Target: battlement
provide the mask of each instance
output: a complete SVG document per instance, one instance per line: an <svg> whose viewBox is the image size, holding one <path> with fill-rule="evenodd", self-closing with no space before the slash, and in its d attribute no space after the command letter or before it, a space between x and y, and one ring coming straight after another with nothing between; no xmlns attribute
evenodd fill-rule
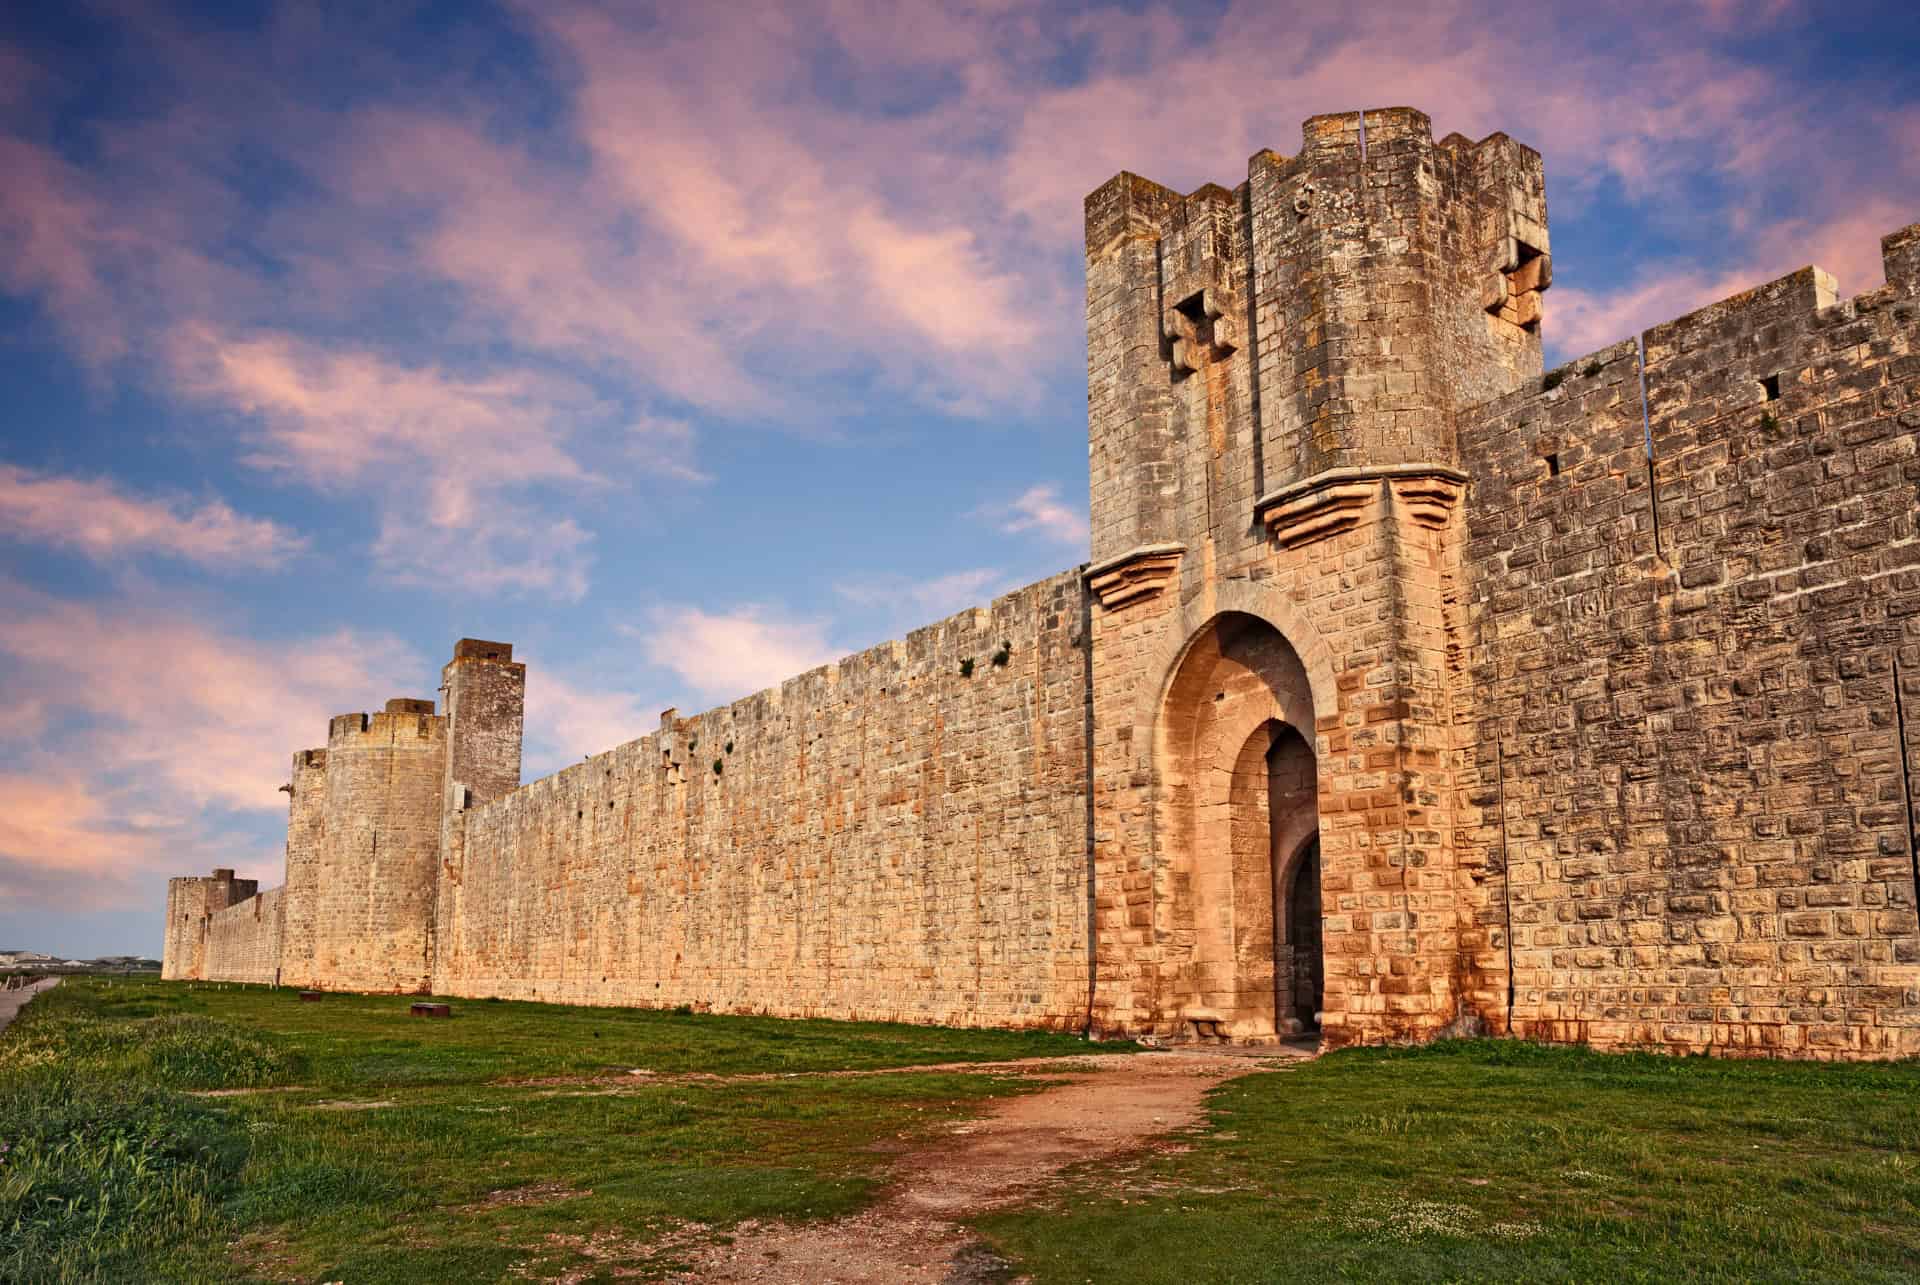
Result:
<svg viewBox="0 0 1920 1285"><path fill-rule="evenodd" d="M329 750L421 747L425 749L444 740L445 719L434 714L434 702L425 700L397 698L389 701L382 712L341 714L330 718L328 744Z"/></svg>

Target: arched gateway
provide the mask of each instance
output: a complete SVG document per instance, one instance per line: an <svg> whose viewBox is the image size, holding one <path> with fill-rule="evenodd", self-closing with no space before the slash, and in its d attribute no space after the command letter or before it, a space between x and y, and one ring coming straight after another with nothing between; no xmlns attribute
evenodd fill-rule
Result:
<svg viewBox="0 0 1920 1285"><path fill-rule="evenodd" d="M1158 810L1171 898L1166 921L1171 931L1165 999L1178 1032L1195 1038L1255 1042L1317 1029L1322 984L1317 788L1312 692L1300 656L1275 627L1254 615L1227 611L1208 622L1191 641L1162 699L1155 746Z"/></svg>

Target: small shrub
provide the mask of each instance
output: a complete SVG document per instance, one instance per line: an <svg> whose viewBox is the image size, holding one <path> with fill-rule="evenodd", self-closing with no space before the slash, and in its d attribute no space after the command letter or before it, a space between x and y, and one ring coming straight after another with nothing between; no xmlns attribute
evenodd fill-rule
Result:
<svg viewBox="0 0 1920 1285"><path fill-rule="evenodd" d="M1770 412L1763 412L1760 419L1760 425L1763 430L1771 432L1777 428L1778 424L1777 418Z"/></svg>
<svg viewBox="0 0 1920 1285"><path fill-rule="evenodd" d="M1555 370L1545 375L1542 381L1543 391L1551 391L1560 385L1566 377L1566 372L1562 370Z"/></svg>
<svg viewBox="0 0 1920 1285"><path fill-rule="evenodd" d="M735 746L733 741L730 740L724 744L724 754L731 755L734 751Z"/></svg>
<svg viewBox="0 0 1920 1285"><path fill-rule="evenodd" d="M1583 377L1592 378L1597 376L1602 373L1602 367L1600 363L1594 362L1585 367L1582 372Z"/></svg>
<svg viewBox="0 0 1920 1285"><path fill-rule="evenodd" d="M716 758L713 762L712 767L713 772L716 776L720 776L723 771L723 759Z"/></svg>
<svg viewBox="0 0 1920 1285"><path fill-rule="evenodd" d="M970 678L974 672L975 664L973 658L967 658L960 661L959 672L963 678Z"/></svg>
<svg viewBox="0 0 1920 1285"><path fill-rule="evenodd" d="M1005 667L1010 661L1012 645L1010 641L1003 641L1001 649L994 653L991 658L991 663L996 667Z"/></svg>

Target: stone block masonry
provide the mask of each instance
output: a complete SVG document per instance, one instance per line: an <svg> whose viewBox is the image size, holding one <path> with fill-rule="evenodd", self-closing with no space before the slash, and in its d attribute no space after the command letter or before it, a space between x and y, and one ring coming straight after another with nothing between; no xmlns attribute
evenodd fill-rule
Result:
<svg viewBox="0 0 1920 1285"><path fill-rule="evenodd" d="M459 856L444 869L434 989L440 993L812 1016L1078 1028L1086 1018L1086 598L1079 574L1065 573L727 707L686 719L667 713L658 731L461 814Z"/></svg>
<svg viewBox="0 0 1920 1285"><path fill-rule="evenodd" d="M334 719L325 745L293 758L285 888L261 894L228 871L169 884L164 973L335 988L966 1024L1025 1025L1252 1044L1316 1031L1330 1045L1484 1032L1607 1046L1837 1059L1920 1055L1920 865L1913 848L1920 723L1920 224L1884 239L1885 285L1846 300L1812 267L1545 373L1540 353L1553 267L1541 157L1508 137L1436 139L1421 112L1393 107L1311 118L1296 154L1256 153L1243 183L1180 193L1123 173L1086 200L1091 563L718 710L663 717L658 731L524 786L519 781L525 671L508 644L462 639L441 676L444 705L408 700Z"/></svg>

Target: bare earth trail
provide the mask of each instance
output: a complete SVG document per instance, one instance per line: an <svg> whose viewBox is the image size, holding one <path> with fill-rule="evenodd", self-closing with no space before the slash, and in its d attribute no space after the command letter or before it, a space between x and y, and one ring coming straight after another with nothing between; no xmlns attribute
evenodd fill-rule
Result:
<svg viewBox="0 0 1920 1285"><path fill-rule="evenodd" d="M895 1164L890 1187L876 1205L853 1216L822 1224L743 1223L730 1243L695 1250L690 1268L673 1279L689 1282L814 1282L837 1285L920 1282L962 1284L993 1264L969 1262L976 1242L961 1220L1020 1201L1069 1165L1145 1148L1157 1138L1201 1123L1207 1091L1234 1077L1308 1058L1305 1052L1280 1047L1258 1057L1194 1052L1145 1053L1121 1057L1068 1059L1058 1070L1062 1085L999 1103L990 1115L952 1125L944 1137L902 1156Z"/></svg>
<svg viewBox="0 0 1920 1285"><path fill-rule="evenodd" d="M4 1031L25 1004L42 991L58 984L61 978L51 977L40 980L21 988L0 990L0 1032Z"/></svg>

